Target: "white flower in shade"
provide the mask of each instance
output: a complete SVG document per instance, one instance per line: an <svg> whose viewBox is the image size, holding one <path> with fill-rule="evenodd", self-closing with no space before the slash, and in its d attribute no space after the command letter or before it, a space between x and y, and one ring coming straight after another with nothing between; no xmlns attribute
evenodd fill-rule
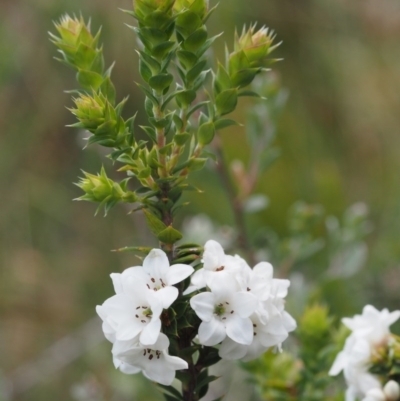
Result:
<svg viewBox="0 0 400 401"><path fill-rule="evenodd" d="M379 391L381 391L381 385L377 377L368 372L371 362L371 357L375 347L385 346L388 342L390 338L390 332L389 328L400 316L400 311L390 312L386 309L379 311L371 305L365 306L361 315L357 315L352 318L345 318L341 320L352 332L350 336L346 340L344 348L337 356L329 373L331 375L337 375L343 370L348 387L346 394L346 401L353 401L359 398L366 397L368 401L372 399L377 399Z"/></svg>
<svg viewBox="0 0 400 401"><path fill-rule="evenodd" d="M283 302L277 301L274 303L281 303L281 305L275 305L275 308L278 312L274 315L266 322L260 319L259 315L255 312L250 318L253 325L253 340L251 344L247 345L239 344L227 337L222 343L218 354L224 359L233 360L240 359L246 362L257 358L272 347L278 347L280 350L282 342L286 340L290 332L296 328L296 322L283 308Z"/></svg>
<svg viewBox="0 0 400 401"><path fill-rule="evenodd" d="M113 347L114 362L115 366L125 373L132 374L142 371L145 377L151 380L164 385L170 385L175 378L176 370L180 370L189 368L187 362L180 358L168 354L169 340L165 334L160 333L156 342L152 345L147 346L136 342L116 342Z"/></svg>
<svg viewBox="0 0 400 401"><path fill-rule="evenodd" d="M234 277L229 275L218 276L213 277L208 284L211 292L204 292L194 296L190 301L190 305L197 315L203 321L200 325L198 334L199 342L204 345L211 346L216 345L228 337L238 343L250 345L253 340L253 324L250 317L257 306L257 300L254 295L244 291L240 291L240 287Z"/></svg>
<svg viewBox="0 0 400 401"><path fill-rule="evenodd" d="M156 342L161 329L161 323L160 316L163 309L169 308L178 296L178 289L172 286L188 277L193 271L192 266L179 264L170 266L166 254L158 249L153 249L143 261L143 266L138 266L127 269L121 274L111 274L116 295L105 301L102 306L97 306L96 310L103 321L103 330L106 338L112 342L117 341L129 341L138 336L141 343L148 345Z"/></svg>
<svg viewBox="0 0 400 401"><path fill-rule="evenodd" d="M187 294L205 287L215 276L220 276L225 277L229 275L234 274L240 269L240 260L230 255L225 255L223 248L219 243L213 240L208 240L204 246L203 261L203 267L195 272L191 278L191 284L187 289L184 294Z"/></svg>

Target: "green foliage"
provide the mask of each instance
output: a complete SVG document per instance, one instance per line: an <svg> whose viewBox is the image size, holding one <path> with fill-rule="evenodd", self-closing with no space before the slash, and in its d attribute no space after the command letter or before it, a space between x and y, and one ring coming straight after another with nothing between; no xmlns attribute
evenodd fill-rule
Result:
<svg viewBox="0 0 400 401"><path fill-rule="evenodd" d="M214 9L209 9L207 0L140 0L134 2L134 10L125 12L138 20L138 25L132 28L145 48L138 51L140 73L144 82L138 85L144 94L148 125L139 127L148 135L148 141L139 140L135 132L135 115L125 120L122 116L126 98L116 105L116 92L110 77L112 67L105 71L102 47L98 45L100 34L92 35L89 24L81 18L72 18L66 15L55 25L59 36L49 34L63 56L62 61L77 70L77 80L82 88L74 99L75 108L70 109L79 121L73 126L87 130L92 134L88 140L88 145L97 144L112 150L108 157L113 161L121 165L117 171L127 173L128 178L135 178L141 186L129 192L129 196L117 195L120 185L126 187L127 181L122 184L113 183L115 193L94 194L93 190L86 191L86 180L79 185L87 193L79 199L105 203L106 211L119 201L140 203L136 209L150 208L163 225L163 230L152 230L162 243L174 244L180 237L180 233L171 226L174 212L183 191L189 188L184 182L192 172L201 171L212 154L203 148L212 143L218 129L224 129L237 123L233 120L220 117L235 111L239 96L253 95L253 92L239 91L239 89L249 84L265 65L267 56L273 49L273 38L264 27L256 33L254 25L235 40L235 52L228 56L226 69L220 62L216 73L211 72L214 78L211 91L207 90L207 77L211 70L205 54L218 35L209 39L205 23ZM208 99L202 102L197 101L199 92ZM202 106L208 106L206 111L195 114ZM179 79L174 79L177 71Z"/></svg>
<svg viewBox="0 0 400 401"><path fill-rule="evenodd" d="M299 321L299 326L296 332L298 340L296 346L298 358L285 352L274 356L270 351L258 360L244 365L244 368L251 372L261 395L262 399L288 401L292 400L311 401L330 401L337 400L339 396L338 389L332 386L334 380L328 374L334 358L342 345L341 338L338 334L333 323L333 318L329 316L327 307L316 304L307 308Z"/></svg>

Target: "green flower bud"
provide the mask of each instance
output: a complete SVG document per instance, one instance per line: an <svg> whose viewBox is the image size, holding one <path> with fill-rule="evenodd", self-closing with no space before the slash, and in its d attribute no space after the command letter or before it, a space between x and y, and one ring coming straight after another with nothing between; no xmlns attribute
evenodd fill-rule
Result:
<svg viewBox="0 0 400 401"><path fill-rule="evenodd" d="M72 18L67 14L60 18L60 23L55 23L55 26L61 37L60 40L66 44L75 47L82 43L90 47L93 45L94 39L90 31L90 26L85 24L84 20L82 18L78 19L76 17Z"/></svg>
<svg viewBox="0 0 400 401"><path fill-rule="evenodd" d="M100 73L103 67L103 63L102 50L97 48L100 31L94 37L90 30L90 25L85 23L82 17L79 19L75 17L73 19L68 15L64 15L55 26L60 36L59 37L51 33L50 36L52 41L60 50L66 63L78 69L92 70Z"/></svg>
<svg viewBox="0 0 400 401"><path fill-rule="evenodd" d="M107 147L114 147L121 143L123 139L124 121L117 115L117 111L110 103L102 93L98 94L94 93L94 96L86 95L82 95L74 100L76 108L70 110L79 120L78 124L73 124L72 126L86 129L94 135L89 138L88 144L97 143ZM124 101L116 107L122 108Z"/></svg>
<svg viewBox="0 0 400 401"><path fill-rule="evenodd" d="M248 85L253 81L255 77L263 68L266 64L266 58L279 44L272 46L275 35L265 27L255 32L255 24L247 30L244 28L240 38L236 32L235 39L234 52L229 55L229 74L231 81L233 87L244 87Z"/></svg>
<svg viewBox="0 0 400 401"><path fill-rule="evenodd" d="M85 177L80 179L80 182L75 185L79 186L86 194L77 199L79 200L86 200L94 202L102 202L113 199L111 200L117 201L121 200L125 194L119 184L114 182L108 178L103 167L102 167L100 175L95 175L84 172Z"/></svg>
<svg viewBox="0 0 400 401"><path fill-rule="evenodd" d="M275 46L271 46L275 37L274 33L264 26L255 33L255 24L246 31L244 27L240 38L236 32L234 49L235 53L243 50L249 62L251 67L262 67L265 59Z"/></svg>
<svg viewBox="0 0 400 401"><path fill-rule="evenodd" d="M71 109L71 111L78 119L85 129L92 131L96 130L100 125L104 123L105 119L105 101L100 96L96 95L94 97L86 95L82 95L78 98L74 99L76 109Z"/></svg>

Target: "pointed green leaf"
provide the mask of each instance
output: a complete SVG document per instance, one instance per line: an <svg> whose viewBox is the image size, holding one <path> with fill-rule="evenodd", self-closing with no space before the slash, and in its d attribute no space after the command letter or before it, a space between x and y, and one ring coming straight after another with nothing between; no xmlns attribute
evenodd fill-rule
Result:
<svg viewBox="0 0 400 401"><path fill-rule="evenodd" d="M147 209L143 207L143 211L146 218L146 220L151 231L155 236L157 236L162 232L167 229L167 226L156 216Z"/></svg>
<svg viewBox="0 0 400 401"><path fill-rule="evenodd" d="M166 244L173 244L179 240L183 237L181 233L177 230L171 226L168 226L167 228L160 232L157 236L158 239L162 242Z"/></svg>

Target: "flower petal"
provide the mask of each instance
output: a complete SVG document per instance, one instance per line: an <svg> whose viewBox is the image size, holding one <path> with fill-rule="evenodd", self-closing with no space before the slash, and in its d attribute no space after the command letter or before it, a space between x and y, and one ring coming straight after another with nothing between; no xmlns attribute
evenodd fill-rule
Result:
<svg viewBox="0 0 400 401"><path fill-rule="evenodd" d="M190 300L190 304L192 308L196 313L199 318L203 321L210 321L213 317L214 310L216 301L214 293L208 292L204 292L194 296Z"/></svg>
<svg viewBox="0 0 400 401"><path fill-rule="evenodd" d="M223 266L225 255L224 251L222 247L218 242L213 240L208 240L204 246L203 261L205 270L215 270Z"/></svg>
<svg viewBox="0 0 400 401"><path fill-rule="evenodd" d="M221 321L216 319L212 319L208 322L202 322L199 327L198 334L200 343L207 346L212 346L217 344L224 340L226 336L226 331L224 326Z"/></svg>
<svg viewBox="0 0 400 401"><path fill-rule="evenodd" d="M162 288L157 291L154 291L154 297L159 300L160 304L161 304L163 309L168 309L171 305L177 298L179 293L178 289L176 287L168 286L163 288Z"/></svg>
<svg viewBox="0 0 400 401"><path fill-rule="evenodd" d="M252 342L253 338L253 326L252 321L248 318L243 319L238 316L233 315L227 319L225 324L226 326L226 334L233 340L241 344L248 345Z"/></svg>
<svg viewBox="0 0 400 401"><path fill-rule="evenodd" d="M219 349L219 356L224 359L229 360L237 360L242 358L246 355L248 346L240 344L239 344L228 337L226 337L223 341Z"/></svg>
<svg viewBox="0 0 400 401"><path fill-rule="evenodd" d="M152 249L146 257L143 262L143 267L150 276L154 278L164 278L168 272L169 266L169 261L166 255L162 250L158 249Z"/></svg>
<svg viewBox="0 0 400 401"><path fill-rule="evenodd" d="M258 302L257 298L252 294L248 292L237 292L232 296L231 301L231 306L234 311L242 318L246 318L250 316L257 308Z"/></svg>
<svg viewBox="0 0 400 401"><path fill-rule="evenodd" d="M160 358L159 360L153 359L151 363L147 364L143 372L144 376L151 380L166 386L170 385L173 381L175 377L175 370L169 368L167 364Z"/></svg>
<svg viewBox="0 0 400 401"><path fill-rule="evenodd" d="M140 342L144 345L151 345L155 343L159 337L160 332L161 328L161 320L157 317L153 317L151 321L143 328L143 330L140 335Z"/></svg>
<svg viewBox="0 0 400 401"><path fill-rule="evenodd" d="M136 320L132 319L130 320L126 320L120 323L116 331L116 340L121 341L128 341L133 339L140 333L142 326L136 323Z"/></svg>
<svg viewBox="0 0 400 401"><path fill-rule="evenodd" d="M177 264L169 267L166 276L166 284L171 285L173 285L180 282L184 280L188 277L194 272L194 268L192 266L184 264Z"/></svg>

